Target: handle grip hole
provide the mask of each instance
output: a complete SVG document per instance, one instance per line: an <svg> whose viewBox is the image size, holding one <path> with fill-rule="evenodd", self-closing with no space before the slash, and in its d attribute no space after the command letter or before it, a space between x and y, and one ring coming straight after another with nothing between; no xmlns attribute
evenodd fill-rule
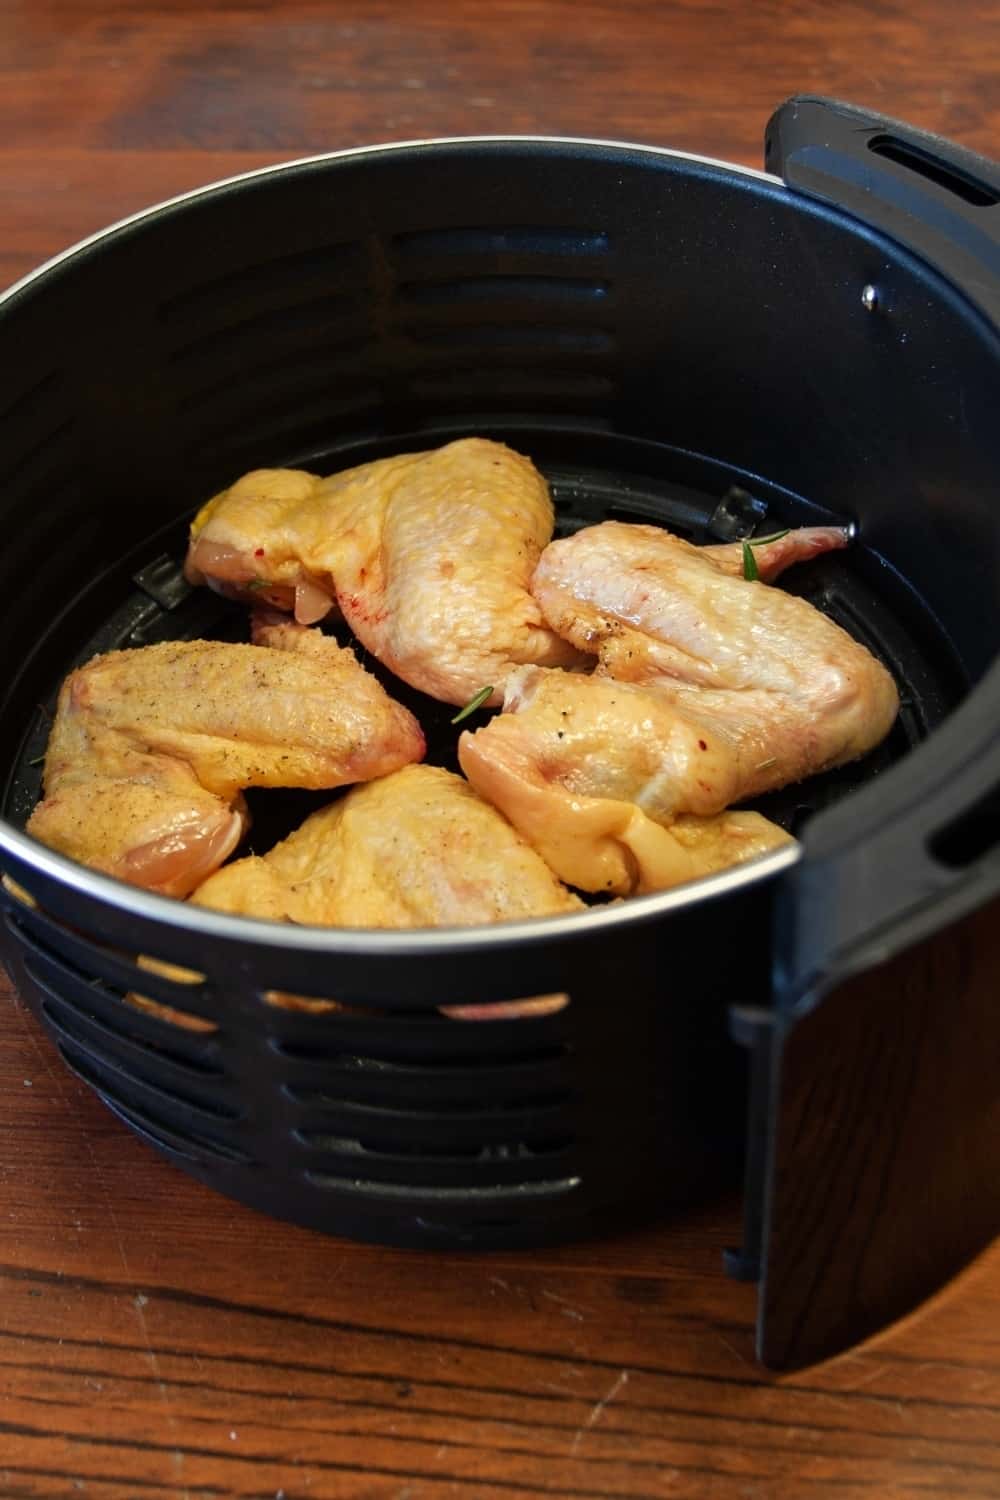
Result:
<svg viewBox="0 0 1000 1500"><path fill-rule="evenodd" d="M995 192L984 183L962 170L946 162L918 145L887 134L880 134L867 141L869 150L919 175L957 196L972 206L987 207L996 205L1000 200Z"/></svg>
<svg viewBox="0 0 1000 1500"><path fill-rule="evenodd" d="M932 836L928 842L928 849L933 858L948 868L961 869L968 867L1000 845L1000 784L992 788L948 824Z"/></svg>

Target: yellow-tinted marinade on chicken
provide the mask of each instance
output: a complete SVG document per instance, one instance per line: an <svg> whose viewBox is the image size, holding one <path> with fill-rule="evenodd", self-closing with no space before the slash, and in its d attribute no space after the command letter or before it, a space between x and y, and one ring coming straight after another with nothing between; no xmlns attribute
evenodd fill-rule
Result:
<svg viewBox="0 0 1000 1500"><path fill-rule="evenodd" d="M204 506L192 526L187 576L233 595L262 599L308 620L322 618L335 602L363 646L405 681L445 703L462 704L486 684L494 690L490 702L501 703L506 675L518 664L573 665L580 654L546 624L528 586L535 564L552 535L554 514L547 484L529 460L498 443L471 437L435 450L375 461L324 479L296 470L261 470L248 474Z"/></svg>
<svg viewBox="0 0 1000 1500"><path fill-rule="evenodd" d="M460 763L474 785L503 811L568 882L586 890L648 891L691 878L786 842L788 836L755 814L724 814L724 808L852 760L879 743L894 722L899 698L889 674L862 645L804 600L737 573L740 548L695 548L660 528L608 522L552 544L542 556L532 586L552 627L596 659L595 676L526 670L509 679L504 715L460 742ZM761 577L772 577L791 562L845 544L845 534L830 527L798 531L754 549ZM680 818L722 820L685 826L698 836L680 859L674 846Z"/></svg>
<svg viewBox="0 0 1000 1500"><path fill-rule="evenodd" d="M71 674L63 683L45 760L44 795L28 823L28 831L48 845L99 870L168 895L185 896L232 853L248 824L241 790L250 787L332 788L382 775L424 755L424 737L417 722L337 643L293 624L260 622L256 645L208 641L172 642L98 656Z"/></svg>
<svg viewBox="0 0 1000 1500"><path fill-rule="evenodd" d="M435 766L410 766L347 793L344 797L314 814L265 856L240 859L210 877L191 898L196 904L240 915L308 925L371 928L466 926L580 911L584 904L563 886L542 859L490 804L482 800L462 778ZM537 1014L560 1007L563 997L538 996L491 1005L450 1005L441 1008L460 1019L499 1019L505 1016ZM311 1009L335 1009L336 1005L281 995L277 1003Z"/></svg>

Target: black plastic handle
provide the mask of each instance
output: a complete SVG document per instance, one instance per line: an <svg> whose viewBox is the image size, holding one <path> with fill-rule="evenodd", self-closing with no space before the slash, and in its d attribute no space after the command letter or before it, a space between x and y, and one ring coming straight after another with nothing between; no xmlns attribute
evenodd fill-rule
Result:
<svg viewBox="0 0 1000 1500"><path fill-rule="evenodd" d="M931 263L996 325L1000 326L1000 165L943 139L897 121L832 99L802 94L789 99L772 116L765 134L765 165L794 189L843 209Z"/></svg>
<svg viewBox="0 0 1000 1500"><path fill-rule="evenodd" d="M1000 895L1000 667L995 665L958 710L882 782L876 781L814 819L803 833L803 858L779 896L777 1002L782 1011L811 1009L835 983L908 947Z"/></svg>
<svg viewBox="0 0 1000 1500"><path fill-rule="evenodd" d="M811 822L803 841L803 859L793 880L787 881L779 922L777 999L781 1010L809 1009L833 983L929 934L948 919L991 900L1000 887L1000 669L995 666L956 713L884 783L873 785ZM765 140L766 164L797 191L837 206L926 260L984 313L1000 334L1000 165L937 137L838 101L803 94L787 101L770 117Z"/></svg>
<svg viewBox="0 0 1000 1500"><path fill-rule="evenodd" d="M744 1246L728 1263L736 1275L762 1274L757 1348L765 1364L793 1368L837 1353L910 1309L983 1247L1000 1224L1000 1135L996 1128L996 1080L1000 1066L1000 1018L995 1003L995 975L1000 964L1000 664L995 664L944 723L889 773L812 819L803 832L800 862L779 885L775 927L775 1003L771 1011L734 1013L733 1034L752 1049L751 1146L748 1155ZM833 101L799 96L778 109L768 126L766 161L794 191L821 200L925 262L988 321L982 332L1000 367L1000 166L904 125Z"/></svg>

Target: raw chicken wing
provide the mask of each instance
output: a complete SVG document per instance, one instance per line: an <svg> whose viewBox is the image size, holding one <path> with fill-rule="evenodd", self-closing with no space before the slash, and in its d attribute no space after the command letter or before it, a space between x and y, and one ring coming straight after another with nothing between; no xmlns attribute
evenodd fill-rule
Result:
<svg viewBox="0 0 1000 1500"><path fill-rule="evenodd" d="M267 855L246 857L217 872L194 893L195 903L240 914L307 925L372 928L404 928L476 925L581 909L580 899L567 891L523 839L460 777L438 767L412 765L354 790L311 816Z"/></svg>
<svg viewBox="0 0 1000 1500"><path fill-rule="evenodd" d="M486 685L494 688L490 702L501 703L506 676L517 664L570 665L580 661L578 653L547 626L528 586L536 562L552 534L554 513L546 482L529 461L501 444L471 437L436 450L377 461L322 479L298 470L253 471L203 507L192 527L187 576L238 596L253 595L310 621L323 617L336 600L348 624L367 649L411 685L445 702L463 704Z"/></svg>
<svg viewBox="0 0 1000 1500"><path fill-rule="evenodd" d="M424 754L423 734L411 714L390 698L349 652L317 633L292 624L259 622L255 646L206 641L172 642L97 656L64 681L46 755L43 799L28 822L28 831L45 843L101 871L167 895L186 895L230 855L248 825L241 790L250 786L329 788L386 774Z"/></svg>
<svg viewBox="0 0 1000 1500"><path fill-rule="evenodd" d="M752 858L792 841L778 826L754 812L722 812L734 789L725 745L649 689L600 677L525 667L508 679L505 712L476 733L463 733L458 744L461 767L479 793L497 806L562 879L581 889L624 895L666 889Z"/></svg>
<svg viewBox="0 0 1000 1500"><path fill-rule="evenodd" d="M733 548L696 548L660 528L608 522L550 545L536 570L533 587L551 624L576 644L598 656L598 672L623 681L645 683L668 697L678 709L731 743L731 788L720 789L720 807L848 762L866 753L886 736L898 711L898 695L891 677L868 650L807 601L761 582L735 576ZM782 568L799 553L813 557L824 545L843 545L844 534L825 527L793 533L755 550L763 577L774 571L772 548Z"/></svg>
<svg viewBox="0 0 1000 1500"><path fill-rule="evenodd" d="M408 928L473 925L582 910L581 900L565 889L539 856L489 804L481 800L462 778L437 767L410 766L360 788L316 813L265 856L244 858L213 874L192 897L193 903L241 915L311 925L363 928ZM442 1007L464 1019L489 1019L559 1008L563 997L543 996L491 1005ZM307 1009L336 1009L336 1004L282 996L279 1003Z"/></svg>
<svg viewBox="0 0 1000 1500"><path fill-rule="evenodd" d="M751 857L788 839L756 813L723 814L723 808L863 755L886 735L895 717L899 700L891 677L866 649L804 600L743 577L743 547L695 548L660 528L608 522L549 545L536 570L532 586L552 627L598 659L594 677L528 670L509 680L504 716L460 741L460 763L474 785L509 817L565 880L584 889L650 890L691 878L684 869L702 861L698 874L730 862L727 853ZM846 544L846 533L835 528L810 528L753 547L760 578L774 577L790 563ZM677 859L675 845L682 831L693 844Z"/></svg>

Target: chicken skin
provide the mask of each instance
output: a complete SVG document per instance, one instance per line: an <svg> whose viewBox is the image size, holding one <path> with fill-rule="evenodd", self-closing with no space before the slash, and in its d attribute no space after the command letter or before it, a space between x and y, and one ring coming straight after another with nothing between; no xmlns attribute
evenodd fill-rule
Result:
<svg viewBox="0 0 1000 1500"><path fill-rule="evenodd" d="M315 814L265 856L243 858L212 875L194 894L193 903L234 914L312 925L363 928L408 928L473 925L583 910L581 899L566 890L545 863L490 804L481 800L461 777L434 766L410 766L357 789ZM563 997L541 996L491 1005L442 1007L462 1019L488 1019L558 1009ZM280 995L275 1001L297 1009L334 1009L336 1004Z"/></svg>
<svg viewBox="0 0 1000 1500"><path fill-rule="evenodd" d="M459 742L460 762L473 785L500 808L566 881L583 889L628 892L663 888L737 859L752 858L788 838L756 813L723 814L723 808L862 756L886 735L897 713L898 695L890 676L866 649L804 600L743 576L743 547L695 548L659 528L608 522L549 545L536 570L532 586L552 627L598 659L595 676L527 670L509 679L504 715ZM846 544L846 534L834 528L809 528L753 547L760 579L776 577L788 564Z"/></svg>
<svg viewBox="0 0 1000 1500"><path fill-rule="evenodd" d="M493 689L489 702L500 704L507 675L519 663L570 667L582 658L546 624L528 586L536 563L553 533L554 513L547 485L530 461L499 443L471 437L430 452L409 454L369 463L324 479L296 470L252 471L205 505L193 523L186 572L192 583L206 582L231 596L260 598L310 623L337 605L362 645L406 682L440 700L461 706L486 685Z"/></svg>
<svg viewBox="0 0 1000 1500"><path fill-rule="evenodd" d="M561 878L580 889L624 895L667 889L755 857L792 841L778 826L755 812L722 812L719 796L700 775L701 768L725 759L717 744L708 745L698 724L679 715L671 703L645 688L600 677L525 667L508 679L505 712L476 733L465 732L458 743L461 767L479 794L494 804Z"/></svg>
<svg viewBox="0 0 1000 1500"><path fill-rule="evenodd" d="M100 871L166 895L185 896L223 862L237 845L249 821L240 791L248 787L330 788L386 774L424 755L424 736L412 715L390 698L347 649L294 623L260 620L256 628L257 645L204 641L174 642L100 655L68 676L62 687L45 760L44 797L29 819L28 831L48 845Z"/></svg>
<svg viewBox="0 0 1000 1500"><path fill-rule="evenodd" d="M476 925L581 909L580 899L566 891L546 865L489 803L482 801L462 778L438 767L412 765L358 788L308 817L302 825L266 855L243 858L212 875L194 894L194 903L233 913L305 925L372 928L403 928Z"/></svg>
<svg viewBox="0 0 1000 1500"><path fill-rule="evenodd" d="M898 692L889 674L867 649L804 599L735 574L732 549L698 549L659 528L609 522L580 532L547 548L532 583L547 618L566 637L597 656L599 674L650 686L730 746L730 767L718 780L718 808L856 759L877 745L889 731L898 711ZM763 576L774 575L774 548L780 568L795 560L797 548L808 558L841 534L830 528L794 532L753 550ZM682 806L681 811L717 810Z"/></svg>

